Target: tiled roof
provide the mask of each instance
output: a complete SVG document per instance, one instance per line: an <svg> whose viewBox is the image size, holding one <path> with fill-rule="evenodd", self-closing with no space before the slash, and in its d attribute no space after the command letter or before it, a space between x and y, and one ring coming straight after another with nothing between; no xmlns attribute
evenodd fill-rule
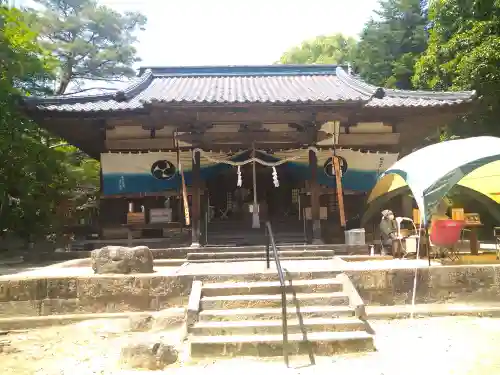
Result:
<svg viewBox="0 0 500 375"><path fill-rule="evenodd" d="M457 93L391 90L379 88L368 84L349 74L341 67L329 65L273 65L267 66L193 67L164 67L142 68L139 77L126 90L94 95L69 95L43 98L37 97L25 97L25 105L42 110L66 112L91 112L136 110L143 109L145 105L157 102L169 104L198 104L205 105L265 103L272 104L317 104L360 103L369 107L415 107L453 105L469 101L474 98L474 92L461 92Z"/></svg>

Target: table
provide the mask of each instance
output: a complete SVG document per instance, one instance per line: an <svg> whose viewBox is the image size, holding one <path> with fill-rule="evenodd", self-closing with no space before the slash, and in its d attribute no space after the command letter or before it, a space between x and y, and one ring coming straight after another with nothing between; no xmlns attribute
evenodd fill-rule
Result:
<svg viewBox="0 0 500 375"><path fill-rule="evenodd" d="M183 226L181 222L168 222L166 223L134 223L122 224L122 227L126 227L128 235L127 236L129 246L133 246L133 239L132 232L133 230L152 229L162 229L179 228L182 233Z"/></svg>
<svg viewBox="0 0 500 375"><path fill-rule="evenodd" d="M477 235L477 229L478 227L482 227L484 225L481 223L466 223L464 227L464 228L469 230L470 251L471 255L478 255L479 253L479 249L480 247Z"/></svg>

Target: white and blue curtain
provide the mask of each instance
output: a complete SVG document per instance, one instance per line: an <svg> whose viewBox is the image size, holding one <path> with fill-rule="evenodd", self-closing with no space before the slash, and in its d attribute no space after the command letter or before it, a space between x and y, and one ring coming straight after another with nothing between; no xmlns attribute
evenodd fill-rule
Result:
<svg viewBox="0 0 500 375"><path fill-rule="evenodd" d="M105 153L101 155L101 165L103 177L103 194L108 195L160 192L171 189L179 189L181 185L181 180L178 168L178 152L147 152L145 153ZM358 151L346 149L338 149L337 153L345 162L345 172L342 177L344 189L362 192L369 192L374 186L379 175L396 162L399 154L377 153L365 153ZM268 162L282 160L292 160L281 165L298 179L308 180L310 176L308 149L277 151L271 154L258 150L255 156ZM235 153L203 152L200 158L200 172L202 180L207 180L228 169L233 167L223 163L218 164L208 160L203 155L207 155L214 159L221 160L243 161L251 157L251 150ZM331 162L332 150L317 150L318 183L327 186L335 187L335 178L332 174ZM192 177L192 151L180 151L179 158L187 185L191 185Z"/></svg>

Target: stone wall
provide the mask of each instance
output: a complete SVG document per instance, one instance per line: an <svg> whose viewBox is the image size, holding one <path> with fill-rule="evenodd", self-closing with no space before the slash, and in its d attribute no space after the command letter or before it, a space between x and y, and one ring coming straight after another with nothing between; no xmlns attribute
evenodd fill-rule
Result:
<svg viewBox="0 0 500 375"><path fill-rule="evenodd" d="M153 311L171 307L181 307L187 304L192 281L196 278L205 282L277 280L277 274L259 274L249 275L185 275L163 276L156 274L134 275L95 275L72 277L49 277L13 275L0 277L0 318L19 316L32 316L85 313L140 311ZM498 303L500 295L500 265L477 266L471 265L422 268L418 270L416 302L420 304L425 303ZM414 269L347 271L364 301L367 305L398 305L411 303ZM333 276L332 272L300 272L300 278L324 278Z"/></svg>
<svg viewBox="0 0 500 375"><path fill-rule="evenodd" d="M448 266L425 268L418 269L417 278L416 303L420 304L431 303L484 303L493 302L498 303L500 295L500 265L487 265L481 266L469 265L461 266ZM411 303L415 269L352 271L348 273L364 301L368 305L399 305Z"/></svg>
<svg viewBox="0 0 500 375"><path fill-rule="evenodd" d="M23 277L12 275L8 281L3 277L0 281L0 317L25 316L36 316L60 314L114 312L159 310L170 307L184 306L187 301L192 278L162 276L152 275L104 275L81 277Z"/></svg>

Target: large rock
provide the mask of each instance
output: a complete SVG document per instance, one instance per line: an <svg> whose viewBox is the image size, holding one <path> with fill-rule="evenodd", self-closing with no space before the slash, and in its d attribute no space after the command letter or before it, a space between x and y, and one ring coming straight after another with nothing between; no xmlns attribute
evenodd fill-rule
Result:
<svg viewBox="0 0 500 375"><path fill-rule="evenodd" d="M101 274L106 274L113 273L118 274L141 273L153 273L153 259L152 252L145 246L130 247L114 246L107 246L100 249L94 250L91 253L91 260L94 273Z"/></svg>
<svg viewBox="0 0 500 375"><path fill-rule="evenodd" d="M137 343L131 343L123 347L120 354L120 361L123 366L136 369L160 370L171 364L175 363L178 358L178 353L174 346L154 341L145 341Z"/></svg>

